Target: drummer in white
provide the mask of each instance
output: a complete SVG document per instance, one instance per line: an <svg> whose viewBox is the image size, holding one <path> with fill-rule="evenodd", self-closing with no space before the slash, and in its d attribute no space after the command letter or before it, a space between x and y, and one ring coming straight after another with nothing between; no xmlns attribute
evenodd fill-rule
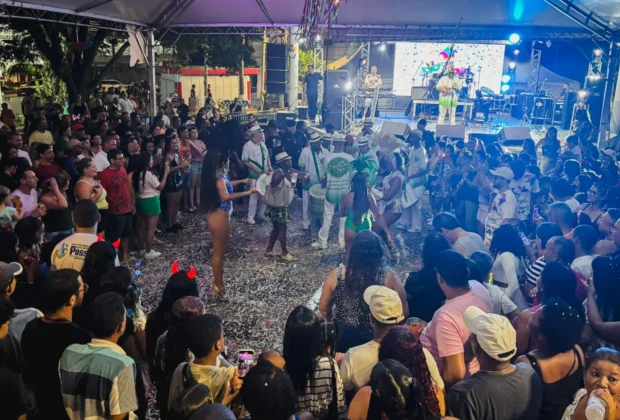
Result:
<svg viewBox="0 0 620 420"><path fill-rule="evenodd" d="M249 178L252 180L250 188L256 187L256 181L262 174L272 172L272 169L268 150L265 144L265 138L262 130L259 125L253 125L247 132L251 139L244 145L242 153L242 160L249 172ZM258 218L263 220L266 209L266 206L260 194L251 194L248 209L248 224L254 225L258 205Z"/></svg>
<svg viewBox="0 0 620 420"><path fill-rule="evenodd" d="M309 141L309 146L302 149L299 159L299 169L309 175L306 182L302 182L303 198L303 230L309 229L311 222L310 216L308 210L310 198L309 190L314 185L319 184L325 175L325 168L326 158L329 152L321 146L321 135L317 132L312 132Z"/></svg>

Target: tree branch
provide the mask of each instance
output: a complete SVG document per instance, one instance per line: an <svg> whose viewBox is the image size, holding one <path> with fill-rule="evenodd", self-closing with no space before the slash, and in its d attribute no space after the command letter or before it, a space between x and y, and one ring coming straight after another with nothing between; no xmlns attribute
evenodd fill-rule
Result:
<svg viewBox="0 0 620 420"><path fill-rule="evenodd" d="M125 50L129 47L129 42L127 41L121 45L113 56L99 73L92 81L89 85L85 93L89 93L93 91L101 81L105 75L107 71L123 54Z"/></svg>

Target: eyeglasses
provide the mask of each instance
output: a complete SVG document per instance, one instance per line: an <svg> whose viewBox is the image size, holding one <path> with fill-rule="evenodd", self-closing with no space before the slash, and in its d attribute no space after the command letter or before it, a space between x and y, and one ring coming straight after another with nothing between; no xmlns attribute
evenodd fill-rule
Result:
<svg viewBox="0 0 620 420"><path fill-rule="evenodd" d="M84 283L83 282L82 288L80 288L76 294L78 294L83 291L84 295L85 294L87 293L89 289L89 285Z"/></svg>

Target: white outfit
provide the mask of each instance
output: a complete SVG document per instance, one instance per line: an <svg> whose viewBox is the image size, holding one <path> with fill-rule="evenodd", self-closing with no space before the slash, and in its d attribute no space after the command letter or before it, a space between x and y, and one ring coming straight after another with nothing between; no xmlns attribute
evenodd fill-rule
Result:
<svg viewBox="0 0 620 420"><path fill-rule="evenodd" d="M126 112L130 113L134 111L134 106L132 102L128 99L119 99L118 103L119 101L120 112Z"/></svg>
<svg viewBox="0 0 620 420"><path fill-rule="evenodd" d="M517 201L517 218L524 221L529 219L531 204L531 193L535 194L540 192L538 181L534 175L526 172L521 179L511 181L510 187Z"/></svg>
<svg viewBox="0 0 620 420"><path fill-rule="evenodd" d="M310 176L310 180L308 184L304 182L302 191L303 205L303 228L305 229L309 228L311 222L308 210L310 197L309 192L309 188L312 186L320 183L325 174L325 160L329 153L326 149L322 147L318 154L313 152L310 146L306 146L301 152L299 159L299 168Z"/></svg>
<svg viewBox="0 0 620 420"><path fill-rule="evenodd" d="M579 257L574 259L574 260L571 264L570 268L574 271L581 274L584 279L592 278L593 273L592 272L592 263L596 256L597 255L586 255Z"/></svg>
<svg viewBox="0 0 620 420"><path fill-rule="evenodd" d="M258 167L260 174L255 173L253 170L249 170L250 177L252 181L250 188L254 188L256 185L256 181L260 175L267 172L270 168L269 161L269 154L264 142L255 143L252 141L248 141L243 148L241 160L244 162L248 162ZM253 223L258 209L258 217L262 219L264 216L267 206L262 195L258 194L251 194L248 207L248 222Z"/></svg>
<svg viewBox="0 0 620 420"><path fill-rule="evenodd" d="M497 282L496 286L503 290L506 296L515 303L520 310L527 309L529 306L519 286L518 277L526 275L526 268L524 262L513 254L509 252L504 252L497 257L492 268L494 285Z"/></svg>
<svg viewBox="0 0 620 420"><path fill-rule="evenodd" d="M377 74L373 75L372 73L368 73L364 81L364 89L374 89L382 86L382 81L381 76ZM364 106L366 109L372 105L372 98L366 96ZM366 118L363 114L362 119Z"/></svg>
<svg viewBox="0 0 620 420"><path fill-rule="evenodd" d="M94 155L93 159L92 159L95 164L96 170L98 173L103 172L106 168L110 166L106 153L100 150L99 152Z"/></svg>
<svg viewBox="0 0 620 420"><path fill-rule="evenodd" d="M455 76L451 78L447 75L442 77L436 85L436 89L447 88L454 89L449 93L447 94L440 92L439 99L439 115L437 123L439 125L443 125L445 121L445 117L449 108L450 110L450 125L456 125L456 109L460 90L462 87L462 82L459 77Z"/></svg>
<svg viewBox="0 0 620 420"><path fill-rule="evenodd" d="M322 226L318 234L320 244L327 245L331 224L335 209L335 206L339 204L342 197L350 191L350 182L352 170L351 163L354 160L352 156L344 152L330 153L326 158L326 177L327 181L326 190L326 198L324 204L324 213ZM344 248L344 228L346 217L342 217L339 221L339 246Z"/></svg>
<svg viewBox="0 0 620 420"><path fill-rule="evenodd" d="M504 192L497 193L490 207L489 212L486 218L485 227L485 244L490 247L491 242L494 232L505 220L517 217L517 201L513 192L509 189Z"/></svg>
<svg viewBox="0 0 620 420"><path fill-rule="evenodd" d="M416 178L407 180L404 185L404 192L402 202L404 210L401 219L401 224L405 226L409 226L413 229L418 230L422 230L422 212L423 198L427 176L425 174ZM428 158L425 148L422 146L416 147L411 147L409 155L409 164L407 170L408 177L427 168Z"/></svg>
<svg viewBox="0 0 620 420"><path fill-rule="evenodd" d="M159 179L151 171L147 171L144 178L144 183L142 177L139 181L139 190L137 196L142 199L150 198L160 196L161 192L157 188L159 187L160 183Z"/></svg>
<svg viewBox="0 0 620 420"><path fill-rule="evenodd" d="M506 316L512 312L517 309L517 305L509 298L508 298L503 290L497 286L487 283L482 283L489 293L491 297L492 302L493 306L493 313Z"/></svg>

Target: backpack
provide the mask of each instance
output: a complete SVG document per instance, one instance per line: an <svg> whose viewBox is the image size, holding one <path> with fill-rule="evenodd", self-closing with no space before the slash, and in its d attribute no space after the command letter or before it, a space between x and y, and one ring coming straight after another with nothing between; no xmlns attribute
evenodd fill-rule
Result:
<svg viewBox="0 0 620 420"><path fill-rule="evenodd" d="M204 405L213 403L213 397L210 390L207 385L197 382L193 376L189 367L189 363L185 363L182 369L182 380L183 388L180 394L173 400L169 418L172 420L184 420L190 417L196 410Z"/></svg>

